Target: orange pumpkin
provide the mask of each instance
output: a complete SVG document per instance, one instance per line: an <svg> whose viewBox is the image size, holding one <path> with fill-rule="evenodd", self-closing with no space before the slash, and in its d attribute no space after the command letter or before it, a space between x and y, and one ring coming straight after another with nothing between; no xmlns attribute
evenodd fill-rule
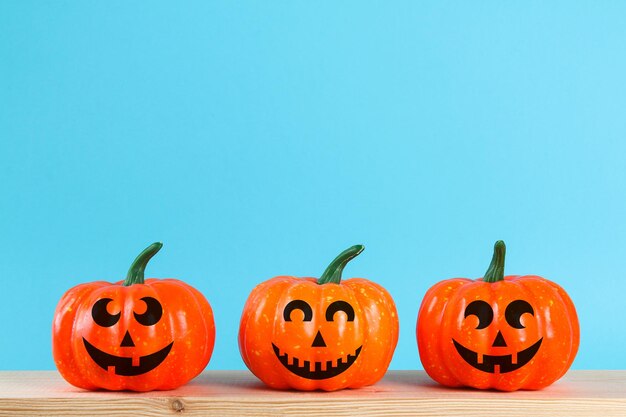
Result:
<svg viewBox="0 0 626 417"><path fill-rule="evenodd" d="M212 311L210 305L201 293L184 282L174 279L144 279L144 272L147 262L162 247L162 243L155 243L142 252L133 263L125 280L115 283L101 281L82 284L67 291L58 304L54 318L52 333L53 356L59 372L71 384L84 389L96 389L144 391L173 389L189 381L201 372L209 362L214 345L215 329Z"/></svg>
<svg viewBox="0 0 626 417"><path fill-rule="evenodd" d="M492 262L484 278L475 280L459 278L442 281L430 288L424 298L419 312L417 324L417 339L421 361L427 373L440 384L453 387L466 386L483 389L493 388L498 390L539 389L546 387L563 376L573 362L579 346L579 325L574 305L565 291L555 283L538 276L504 276L505 244L499 240L495 245Z"/></svg>
<svg viewBox="0 0 626 417"><path fill-rule="evenodd" d="M342 272L346 264L363 250L363 246L356 245L341 253L328 267L320 279L283 276L273 278L260 284L252 291L243 310L239 333L239 345L243 360L251 371L268 386L279 389L320 390L332 391L349 387L355 388L373 384L384 375L392 357L398 338L398 318L394 302L388 292L379 285L365 279L355 278L341 281Z"/></svg>

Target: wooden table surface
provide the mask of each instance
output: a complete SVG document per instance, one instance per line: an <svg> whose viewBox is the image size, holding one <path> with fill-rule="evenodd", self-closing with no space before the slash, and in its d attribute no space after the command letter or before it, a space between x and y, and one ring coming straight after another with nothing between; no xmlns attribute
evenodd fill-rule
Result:
<svg viewBox="0 0 626 417"><path fill-rule="evenodd" d="M279 391L268 389L247 371L207 371L188 384L176 390L144 393L120 392L90 392L75 388L66 383L56 371L1 371L0 376L0 416L169 416L173 415L196 416L341 416L493 416L528 417L551 416L592 416L597 417L626 416L626 371L571 371L562 379L542 391L520 391L512 393L445 388L437 385L428 378L423 371L389 371L384 379L375 385L357 390L344 390L330 393L322 392Z"/></svg>

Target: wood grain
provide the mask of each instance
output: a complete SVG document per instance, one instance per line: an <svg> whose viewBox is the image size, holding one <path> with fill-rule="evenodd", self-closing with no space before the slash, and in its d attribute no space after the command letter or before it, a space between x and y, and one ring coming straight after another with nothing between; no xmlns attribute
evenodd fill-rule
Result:
<svg viewBox="0 0 626 417"><path fill-rule="evenodd" d="M626 417L626 371L572 371L555 384L542 391L522 391L507 393L466 389L448 389L435 384L421 371L390 371L383 380L376 385L356 390L346 390L328 393L318 392L275 391L266 388L247 371L207 371L187 385L173 391L143 393L91 392L75 388L66 383L56 371L0 371L0 416L218 416L222 417L237 416L458 416L468 417L499 416L524 417L559 416L576 417L581 416Z"/></svg>

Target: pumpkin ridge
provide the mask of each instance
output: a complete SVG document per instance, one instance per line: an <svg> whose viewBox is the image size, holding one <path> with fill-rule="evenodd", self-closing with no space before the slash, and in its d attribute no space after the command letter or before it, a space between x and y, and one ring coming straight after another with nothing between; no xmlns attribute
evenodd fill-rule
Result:
<svg viewBox="0 0 626 417"><path fill-rule="evenodd" d="M97 283L100 285L92 285L93 283L83 284L87 290L85 293L85 297L81 299L79 304L75 298L71 303L76 306L74 314L74 319L71 326L72 356L78 365L80 376L87 381L90 387L89 390L97 387L88 377L91 358L85 357L83 353L85 348L82 342L82 337L75 337L76 331L80 326L78 325L80 320L85 316L91 317L91 303L87 304L85 303L87 300L97 298L97 295L106 291L110 283L104 281Z"/></svg>
<svg viewBox="0 0 626 417"><path fill-rule="evenodd" d="M390 319L394 325L389 326L388 333L389 331L388 337L392 344L392 348L388 350L387 355L384 362L388 367L391 362L393 358L393 354L397 346L399 335L399 319L398 315L397 308L393 299L388 291L381 287L383 290L379 290L381 294L381 298L385 304L383 307L388 311L393 313Z"/></svg>
<svg viewBox="0 0 626 417"><path fill-rule="evenodd" d="M249 360L246 347L248 342L244 339L247 335L247 327L252 314L248 305L249 301L245 303L240 322L239 343L239 347L242 358L247 365ZM279 282L278 278L286 278L279 276L279 277L275 277L256 285L252 290L248 300L254 300L254 305L258 305L258 300L261 296L266 297L266 289L272 285L274 281Z"/></svg>
<svg viewBox="0 0 626 417"><path fill-rule="evenodd" d="M495 289L496 285L499 291L503 291L502 288L510 283L504 279L504 268L502 268L502 275L500 279L494 282L487 281L483 281L487 289L488 297L483 299L485 301L491 306L494 311L494 316L497 314L502 315L498 301L498 296ZM485 340L482 344L487 347L485 352L482 353L494 354L493 349L492 342L497 335L498 331L499 330L492 325L487 326ZM486 373L485 375L488 382L488 387L491 388L498 387L502 378L502 374L500 372L496 373ZM494 308L497 304L498 310Z"/></svg>
<svg viewBox="0 0 626 417"><path fill-rule="evenodd" d="M422 301L418 314L418 319L416 328L416 332L418 336L423 332L422 328L431 328L431 322L436 323L443 329L443 318L449 302L451 295L464 285L473 280L465 278L454 278L438 282L428 289ZM446 382L445 385L460 386L460 383L444 362L445 353L443 352L444 346L440 338L435 335L428 334L428 341L425 343L419 343L418 345L420 356L424 364L424 368L431 377L439 382L442 383ZM439 381L440 375L436 375L430 367L433 355L436 357L435 361L441 364L440 368L441 372L445 372L445 376ZM429 308L433 302L434 304L433 308ZM441 299L445 296L446 300ZM428 345L429 349L424 345Z"/></svg>
<svg viewBox="0 0 626 417"><path fill-rule="evenodd" d="M454 317L451 317L453 314L454 307L449 307L458 305L460 298L460 290L464 288L468 283L461 285L450 292L448 299L444 301L440 318L441 333L439 335L435 335L440 358L448 372L451 374L455 381L463 381L462 376L451 361L451 357L446 353L447 345L452 344L452 334L451 327L456 321Z"/></svg>
<svg viewBox="0 0 626 417"><path fill-rule="evenodd" d="M553 289L563 303L563 304L568 316L575 318L569 321L570 329L570 333L572 341L570 348L570 354L569 359L562 373L559 378L565 374L573 362L578 351L580 342L580 330L579 326L574 326L573 323L578 323L578 316L573 302L569 296L560 285L552 281L548 280Z"/></svg>
<svg viewBox="0 0 626 417"><path fill-rule="evenodd" d="M244 363L248 364L249 360L247 352L249 344L247 327L251 321L251 317L254 313L248 307L248 303L245 304L240 325L240 329L244 329L244 331L240 330L239 339L240 350ZM258 304L258 299L262 297L267 297L266 292L266 287L270 287L272 282L279 277L276 277L255 286L252 291L249 298L255 301L255 305ZM253 368L249 367L252 373L256 375L256 372Z"/></svg>
<svg viewBox="0 0 626 417"><path fill-rule="evenodd" d="M354 301L358 307L358 310L355 307L355 311L359 311L363 321L362 325L364 338L361 344L364 357L367 357L366 353L368 349L370 332L369 330L370 326L369 318L366 314L358 292L352 284L355 282L354 279L348 279L343 282L346 288L348 288L352 294ZM363 371L364 361L362 356L355 369L352 373L357 376L356 381L357 382L347 385L352 388L356 388L366 385L360 381L362 381L364 373Z"/></svg>
<svg viewBox="0 0 626 417"><path fill-rule="evenodd" d="M202 326L201 327L207 331L209 330L209 326L207 322L206 318L204 314L204 309L196 295L189 286L185 285L181 285L185 290L189 292L192 299L193 299L197 308L196 310L201 314L197 314L199 315ZM209 345L205 343L203 347L204 347L202 355L203 359L208 355ZM203 369L199 369L193 377L197 376L201 373Z"/></svg>
<svg viewBox="0 0 626 417"><path fill-rule="evenodd" d="M528 285L529 283L533 282L539 285L544 285L546 281L538 277L530 276L521 276L514 282L526 295L528 301L532 300L532 304L536 305L538 300L534 288ZM546 369L536 367L538 368L528 368L526 374L522 381L520 381L516 389L520 389L522 387L535 387L539 382L546 371ZM535 318L538 329L543 329L547 326L540 311L536 311ZM550 339L547 334L541 336L547 341L546 346L548 346Z"/></svg>
<svg viewBox="0 0 626 417"><path fill-rule="evenodd" d="M149 296L161 301L162 307L164 298L152 284L154 280L148 279L142 283L134 284L127 286L124 285L119 296L125 300L122 312L122 317L125 317L124 327L128 332L133 327L135 310L134 309L137 305L136 301L143 297ZM142 383L140 378L135 379L131 378L127 380L119 378L120 382L116 389L149 390L160 389L162 386L160 382L162 380L161 375L168 375L165 371L171 367L171 363L166 356L162 362L157 367L151 371L155 377L153 383L148 385ZM159 350L166 345L174 341L175 327L172 322L172 315L167 310L160 320L164 320L166 316L170 321L168 336L169 342L162 346L158 346L156 350ZM117 340L119 340L119 334L124 330L119 330ZM121 326L115 326L116 329L121 329ZM169 295L172 290L170 289Z"/></svg>
<svg viewBox="0 0 626 417"><path fill-rule="evenodd" d="M302 286L318 294L320 300L324 300L326 292L332 292L341 291L345 288L342 284L330 285L319 285L315 279L311 279L307 277L299 278L297 283L288 289L289 299L296 299L292 294ZM316 380L310 379L303 383L306 390L315 390L319 389L326 390L330 380ZM319 307L325 305L319 301L316 305L311 305L313 313L313 320L317 320L321 321L320 317L324 317L324 309ZM308 343L309 340L314 340L315 335L321 326L318 325L318 329L313 329L313 335L307 335L307 339L300 341ZM319 362L319 356L313 352L310 361L313 366L315 362ZM283 332L285 332L287 327L286 323L280 320ZM295 374L290 373L288 377L296 382ZM285 351L287 351L287 347L281 346ZM292 387L298 387L297 384Z"/></svg>
<svg viewBox="0 0 626 417"><path fill-rule="evenodd" d="M390 294L380 285L370 280L362 278L353 278L345 281L345 284L350 287L363 314L365 325L363 347L369 351L370 342L372 334L370 316L366 314L371 304L376 304L375 296L383 302L377 309L387 312L389 316L387 319L389 326L386 326L389 333L380 335L381 339L384 335L391 345L380 345L386 348L382 356L376 356L374 359L379 368L387 369L394 351L397 344L397 337L394 336L396 332L397 312L394 304L392 309L389 303ZM364 367L372 364L366 364L364 360L359 363L358 373L361 383L350 385L355 388L370 385L376 382L379 378L377 374L365 372ZM362 292L359 290L364 287L368 290ZM390 316L393 311L396 316ZM384 327L379 325L377 329Z"/></svg>
<svg viewBox="0 0 626 417"><path fill-rule="evenodd" d="M536 381L539 372L543 371L538 368L522 367L516 371L524 376L518 381L514 388L516 390L529 385ZM536 301L537 299L533 290L527 287L526 283L525 276L519 276L509 281L511 285L513 285L519 289L525 294L525 299L533 305L536 305ZM542 318L540 314L535 314L534 316L537 323L537 328L539 329L543 328ZM501 386L507 379L501 375L498 386ZM540 333L538 329L538 336L542 339L546 336L540 336ZM536 341L531 341L531 343L536 343Z"/></svg>
<svg viewBox="0 0 626 417"><path fill-rule="evenodd" d="M304 281L300 282L299 278L293 277L289 280L285 280L284 285L276 297L277 301L276 305L284 305L283 300L291 295L291 291L297 288L300 284L306 282ZM277 333L277 327L280 327L280 333L285 333L285 325L283 321L274 317L269 317L272 321L271 329L270 333L272 340ZM272 373L274 376L276 381L280 381L280 373L278 372L278 368L272 368ZM285 384L290 387L294 388L294 386L289 378L285 378ZM280 312L277 310L273 313L280 316ZM280 346L279 348L284 350L286 346Z"/></svg>
<svg viewBox="0 0 626 417"><path fill-rule="evenodd" d="M444 310L444 314L441 319L442 325L446 332L442 334L444 342L441 345L441 355L447 367L457 381L461 384L465 384L466 378L463 377L465 370L454 366L455 361L458 354L455 349L452 355L448 354L445 349L454 345L453 333L452 329L456 328L458 321L456 317L452 316L458 310L462 300L465 300L466 294L472 291L478 291L483 293L483 300L492 305L495 298L494 285L501 286L505 281L497 281L494 283L485 282L481 280L475 280L469 279L460 284L457 288L453 290ZM493 386L494 380L494 376L489 374L485 375L479 374L484 378L472 386L479 388L486 386ZM485 335L479 335L481 340L492 341L495 335L490 327ZM484 354L486 352L479 352Z"/></svg>
<svg viewBox="0 0 626 417"><path fill-rule="evenodd" d="M573 312L576 317L576 312L571 303L566 301L567 294L563 295L564 291L559 285L554 282L547 279L536 276L528 276L527 281L536 282L540 285L546 285L551 291L553 296L555 296L554 305L561 305L566 316L571 317ZM576 332L572 320L567 320L569 332L568 332L570 340L566 363L562 366L562 370L558 374L558 376L555 381L561 378L567 371L571 365L576 355L578 347L578 342L574 341Z"/></svg>
<svg viewBox="0 0 626 417"><path fill-rule="evenodd" d="M204 324L204 328L214 336L215 335L214 316L213 311L210 305L201 292L192 286L185 283L181 281L181 285L184 285L194 296L194 298L199 307L198 311L203 320ZM214 347L207 343L206 342L205 356L208 358L206 362L210 361L210 357L212 356L213 350ZM207 320L207 316L211 318L211 321ZM200 301L204 299L205 303Z"/></svg>
<svg viewBox="0 0 626 417"><path fill-rule="evenodd" d="M72 323L69 327L69 339L73 341L76 340L73 336L77 327L76 326L79 315L82 316L84 298L88 298L95 289L90 286L90 284L82 284L81 287L75 287L75 290L83 289L71 300L71 305L76 305L73 311ZM87 389L93 389L95 387L86 376L84 364L84 361L79 361L73 360L78 372L72 372L68 373L72 378L77 377L85 383L78 386ZM80 346L78 342L70 345L71 354L67 355L67 360L71 360L70 358L82 357L76 353L78 353L77 345ZM68 294L73 293L72 288L66 293ZM68 314L65 310L62 314Z"/></svg>
<svg viewBox="0 0 626 417"><path fill-rule="evenodd" d="M187 294L187 298L191 299L195 305L196 309L190 309L190 311L197 312L200 314L194 314L195 316L199 316L202 323L201 327L206 333L210 331L203 313L203 309L195 293L191 289L189 285L181 281L176 280L175 284L179 290L183 291ZM198 367L199 369L190 374L191 378L195 378L205 368L208 363L208 359L207 363ZM204 363L209 345L204 343L202 355L199 355L202 359L201 363ZM177 332L173 325L170 326L172 341L176 341L175 335ZM173 361L169 361L169 368L171 373L176 374L176 370ZM191 321L188 315L185 315L186 321L187 322ZM191 332L187 331L182 337L186 337ZM173 318L173 314L169 314L170 318ZM174 323L171 319L170 324ZM153 285L153 287L156 292L156 288ZM160 289L166 290L164 287Z"/></svg>
<svg viewBox="0 0 626 417"><path fill-rule="evenodd" d="M171 298L175 302L182 303L187 307L193 306L196 308L187 308L184 321L180 323L172 308L168 309L167 315L169 319L169 328L168 339L164 342L171 341L175 346L181 346L183 340L192 339L193 347L180 353L179 356L186 355L194 360L184 368L184 373L180 370L176 360L164 361L163 367L159 369L161 374L178 376L159 385L157 389L172 389L194 378L202 372L210 360L212 354L215 337L212 310L210 305L201 292L185 282L177 279L154 279L146 282L162 301L164 306L168 305L167 300ZM198 355L195 350L198 345L194 342L203 335L208 335L200 340L203 346L203 355ZM184 324L185 332L181 332ZM198 321L202 325L197 325Z"/></svg>

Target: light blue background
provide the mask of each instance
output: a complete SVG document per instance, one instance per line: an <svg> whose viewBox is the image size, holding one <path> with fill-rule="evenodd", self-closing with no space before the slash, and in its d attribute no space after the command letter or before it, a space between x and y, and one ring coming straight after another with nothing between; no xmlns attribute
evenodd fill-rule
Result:
<svg viewBox="0 0 626 417"><path fill-rule="evenodd" d="M0 278L2 283L0 369L53 369L49 332L55 305L65 290L84 281L122 279L134 256L152 241L162 240L166 246L148 266L147 276L182 278L202 291L214 306L218 338L209 369L243 369L237 346L238 321L246 297L255 284L279 274L318 276L337 253L355 243L364 243L367 250L347 267L345 276L365 276L385 286L396 299L401 321L401 334L392 369L421 369L415 341L415 322L420 301L429 286L447 277L481 277L490 261L493 241L503 238L508 244L507 273L539 274L562 284L578 307L583 338L574 368L626 368L624 311L626 235L626 41L625 8L621 2L400 2L185 2L32 2L0 1Z"/></svg>

